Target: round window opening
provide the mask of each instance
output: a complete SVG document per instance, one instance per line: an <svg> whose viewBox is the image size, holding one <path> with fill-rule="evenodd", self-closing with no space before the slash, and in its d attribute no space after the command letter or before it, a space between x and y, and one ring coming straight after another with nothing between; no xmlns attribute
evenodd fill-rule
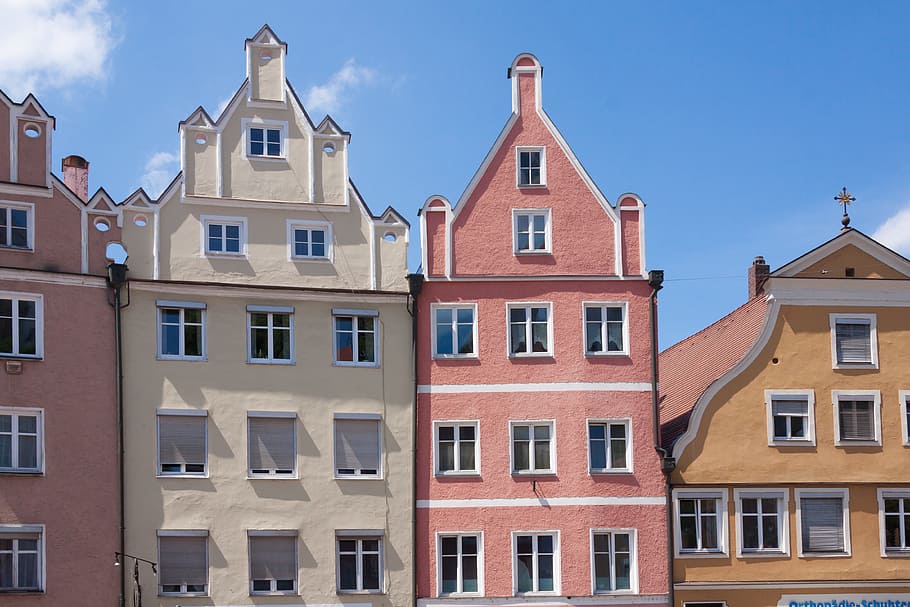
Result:
<svg viewBox="0 0 910 607"><path fill-rule="evenodd" d="M94 222L94 226L96 230L103 233L108 232L111 228L110 222L103 218L97 218Z"/></svg>
<svg viewBox="0 0 910 607"><path fill-rule="evenodd" d="M139 227L144 227L148 225L148 218L144 215L137 215L133 220L135 225Z"/></svg>
<svg viewBox="0 0 910 607"><path fill-rule="evenodd" d="M334 144L330 142L324 144L323 149L324 152L330 154L335 153L336 149Z"/></svg>
<svg viewBox="0 0 910 607"><path fill-rule="evenodd" d="M388 242L394 242L397 240L397 236L394 233L388 232L383 237L384 240Z"/></svg>
<svg viewBox="0 0 910 607"><path fill-rule="evenodd" d="M41 133L40 129L37 125L33 124L27 124L24 128L24 132L26 136L33 139L39 137Z"/></svg>
<svg viewBox="0 0 910 607"><path fill-rule="evenodd" d="M260 59L264 62L269 62L272 58L271 54L268 52L264 52L260 55Z"/></svg>
<svg viewBox="0 0 910 607"><path fill-rule="evenodd" d="M201 134L197 134L195 137L195 143L199 145L204 145L207 141L206 136Z"/></svg>

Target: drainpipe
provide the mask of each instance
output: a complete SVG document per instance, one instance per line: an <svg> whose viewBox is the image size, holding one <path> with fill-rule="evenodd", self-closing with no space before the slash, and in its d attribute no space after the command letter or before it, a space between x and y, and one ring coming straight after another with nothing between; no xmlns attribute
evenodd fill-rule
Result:
<svg viewBox="0 0 910 607"><path fill-rule="evenodd" d="M412 554L412 586L413 606L417 607L418 597L418 561L416 553L418 525L417 527L417 519L416 497L418 472L417 464L418 418L417 412L418 396L418 358L417 354L418 314L417 298L422 290L424 279L423 274L408 274L409 290L409 312L412 318L412 346L414 366L414 404L412 416L412 439L413 443L412 452L412 546L414 550Z"/></svg>
<svg viewBox="0 0 910 607"><path fill-rule="evenodd" d="M116 402L117 411L118 443L119 497L119 554L125 554L125 484L124 469L123 384L122 355L122 309L130 304L123 305L121 298L121 289L127 282L128 267L122 263L111 263L108 267L108 283L112 296L110 303L114 309L115 348ZM120 607L125 607L126 589L126 579L121 570L120 575L120 586L119 603Z"/></svg>
<svg viewBox="0 0 910 607"><path fill-rule="evenodd" d="M662 289L664 274L663 270L653 270L648 272L648 284L652 289L649 299L649 316L651 335L651 376L653 445L661 459L661 470L664 475L665 483L666 517L667 538L668 596L669 607L675 607L673 568L674 543L673 536L673 511L671 474L675 468L675 461L667 450L662 447L660 437L659 409L658 358L658 335L656 318L657 298L658 291Z"/></svg>

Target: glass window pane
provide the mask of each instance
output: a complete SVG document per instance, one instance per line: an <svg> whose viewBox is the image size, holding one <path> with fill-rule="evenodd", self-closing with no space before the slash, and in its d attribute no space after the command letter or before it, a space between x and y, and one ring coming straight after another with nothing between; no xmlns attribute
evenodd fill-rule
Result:
<svg viewBox="0 0 910 607"><path fill-rule="evenodd" d="M358 362L375 362L375 345L374 334L370 332L358 334Z"/></svg>
<svg viewBox="0 0 910 607"><path fill-rule="evenodd" d="M258 359L264 359L268 358L268 329L263 329L255 328L251 330L252 335L251 344L251 358Z"/></svg>
<svg viewBox="0 0 910 607"><path fill-rule="evenodd" d="M275 329L273 332L273 358L280 360L290 360L291 356L290 351L291 347L290 338L290 331L286 329Z"/></svg>
<svg viewBox="0 0 910 607"><path fill-rule="evenodd" d="M538 536L538 551L541 553L552 553L554 544L553 541L553 536L547 535Z"/></svg>
<svg viewBox="0 0 910 607"><path fill-rule="evenodd" d="M513 427L513 436L515 440L528 440L530 437L530 427L528 426L518 425Z"/></svg>
<svg viewBox="0 0 910 607"><path fill-rule="evenodd" d="M552 591L554 587L553 558L551 555L540 555L538 558L539 577L538 586L539 591Z"/></svg>
<svg viewBox="0 0 910 607"><path fill-rule="evenodd" d="M513 449L514 468L516 471L529 470L530 468L530 455L529 444L526 442L516 442Z"/></svg>
<svg viewBox="0 0 910 607"><path fill-rule="evenodd" d="M356 556L352 554L343 554L339 556L339 587L343 590L357 590L356 560ZM342 544L346 542L339 542Z"/></svg>
<svg viewBox="0 0 910 607"><path fill-rule="evenodd" d="M469 325L458 325L458 334L459 354L468 354L473 353L473 327Z"/></svg>
<svg viewBox="0 0 910 607"><path fill-rule="evenodd" d="M753 516L744 516L742 520L743 548L748 549L755 549L759 548L758 521L757 517Z"/></svg>
<svg viewBox="0 0 910 607"><path fill-rule="evenodd" d="M161 353L164 355L180 355L179 340L179 325L163 325L161 327Z"/></svg>
<svg viewBox="0 0 910 607"><path fill-rule="evenodd" d="M463 592L478 592L477 560L477 556L464 556L462 562Z"/></svg>
<svg viewBox="0 0 910 607"><path fill-rule="evenodd" d="M535 232L541 232L545 230L546 217L542 215L534 215L533 218L533 225Z"/></svg>
<svg viewBox="0 0 910 607"><path fill-rule="evenodd" d="M528 215L517 215L517 225L519 232L526 232L529 230L530 218Z"/></svg>
<svg viewBox="0 0 910 607"><path fill-rule="evenodd" d="M380 585L379 581L380 577L379 560L378 554L363 554L363 589L379 589Z"/></svg>
<svg viewBox="0 0 910 607"><path fill-rule="evenodd" d="M535 441L535 468L539 470L548 470L550 467L550 446L548 441Z"/></svg>
<svg viewBox="0 0 910 607"><path fill-rule="evenodd" d="M533 564L532 556L530 554L526 555L518 555L516 566L517 572L517 588L518 592L529 592L533 590L532 578Z"/></svg>
<svg viewBox="0 0 910 607"><path fill-rule="evenodd" d="M776 549L779 547L778 542L778 522L776 514L775 516L766 516L762 517L763 547L769 549Z"/></svg>
<svg viewBox="0 0 910 607"><path fill-rule="evenodd" d="M439 440L450 441L454 440L455 436L455 426L441 426L438 428Z"/></svg>
<svg viewBox="0 0 910 607"><path fill-rule="evenodd" d="M455 470L455 459L454 450L455 448L454 443L448 442L439 444L439 471L450 471Z"/></svg>
<svg viewBox="0 0 910 607"><path fill-rule="evenodd" d="M533 349L534 352L544 352L548 351L548 336L547 325L536 323L532 325Z"/></svg>
<svg viewBox="0 0 910 607"><path fill-rule="evenodd" d="M9 434L0 434L0 468L12 468L12 436Z"/></svg>
<svg viewBox="0 0 910 607"><path fill-rule="evenodd" d="M0 432L12 432L12 415L0 415Z"/></svg>
<svg viewBox="0 0 910 607"><path fill-rule="evenodd" d="M280 143L280 130L276 129L267 129L267 135L268 139L266 140L270 143Z"/></svg>
<svg viewBox="0 0 910 607"><path fill-rule="evenodd" d="M460 442L460 466L462 470L474 470L476 465L475 462L475 447L473 442Z"/></svg>
<svg viewBox="0 0 910 607"><path fill-rule="evenodd" d="M625 440L611 440L611 463L613 468L627 468L626 455L626 444Z"/></svg>
<svg viewBox="0 0 910 607"><path fill-rule="evenodd" d="M19 440L19 468L37 469L37 436L24 436L20 435Z"/></svg>
<svg viewBox="0 0 910 607"><path fill-rule="evenodd" d="M623 334L622 325L617 323L615 324L612 323L607 325L608 339L608 351L623 351Z"/></svg>
<svg viewBox="0 0 910 607"><path fill-rule="evenodd" d="M36 332L36 321L32 320L24 320L20 319L19 324L19 352L22 354L36 354L37 339Z"/></svg>
<svg viewBox="0 0 910 607"><path fill-rule="evenodd" d="M19 421L18 428L20 433L37 433L37 416L28 416L20 415L18 419Z"/></svg>
<svg viewBox="0 0 910 607"><path fill-rule="evenodd" d="M616 554L616 571L615 575L616 579L616 590L627 590L631 588L631 559L629 554Z"/></svg>
<svg viewBox="0 0 910 607"><path fill-rule="evenodd" d="M457 582L457 577L458 559L454 556L444 556L441 560L442 566L442 586L441 591L444 593L452 593L458 591Z"/></svg>
<svg viewBox="0 0 910 607"><path fill-rule="evenodd" d="M586 323L586 348L588 352L598 352L603 351L603 348L601 336L601 327L599 323Z"/></svg>
<svg viewBox="0 0 910 607"><path fill-rule="evenodd" d="M611 586L610 569L610 561L608 552L600 554L596 554L594 558L595 574L595 589L598 591L607 591L612 590Z"/></svg>

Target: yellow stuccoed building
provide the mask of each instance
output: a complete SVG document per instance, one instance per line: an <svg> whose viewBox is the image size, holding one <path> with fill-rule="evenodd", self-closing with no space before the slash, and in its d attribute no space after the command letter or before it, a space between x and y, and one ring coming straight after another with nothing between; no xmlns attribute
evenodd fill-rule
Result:
<svg viewBox="0 0 910 607"><path fill-rule="evenodd" d="M671 447L677 465L671 475L673 584L675 605L693 607L905 607L910 604L910 437L907 432L910 391L910 262L857 230L846 228L836 237L771 273L761 257L749 270L750 300L726 317L662 352L660 359L661 416L664 445Z"/></svg>
<svg viewBox="0 0 910 607"><path fill-rule="evenodd" d="M267 25L245 42L246 79L216 120L200 107L179 125L181 171L157 200L139 191L122 202L123 240L129 254L129 305L123 311L125 491L125 553L157 563L157 578L141 567L144 605L343 605L398 607L413 596L412 550L414 386L411 317L408 310L407 255L409 224L391 208L373 215L348 177L349 135L328 116L314 124L285 78L287 47ZM135 591L127 558L127 597Z"/></svg>

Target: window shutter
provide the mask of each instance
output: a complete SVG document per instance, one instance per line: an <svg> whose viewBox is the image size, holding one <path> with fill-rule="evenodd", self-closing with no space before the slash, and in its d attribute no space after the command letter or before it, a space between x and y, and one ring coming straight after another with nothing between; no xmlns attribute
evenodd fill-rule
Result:
<svg viewBox="0 0 910 607"><path fill-rule="evenodd" d="M206 464L206 426L207 418L203 416L165 415L158 415L159 431L159 459L161 463L186 464Z"/></svg>
<svg viewBox="0 0 910 607"><path fill-rule="evenodd" d="M844 536L842 498L838 497L826 497L824 498L801 498L802 535L803 549L806 552L844 552Z"/></svg>
<svg viewBox="0 0 910 607"><path fill-rule="evenodd" d="M875 440L873 403L869 401L843 401L838 401L840 432L841 438L847 440Z"/></svg>
<svg viewBox="0 0 910 607"><path fill-rule="evenodd" d="M207 536L160 536L159 541L159 585L207 585Z"/></svg>
<svg viewBox="0 0 910 607"><path fill-rule="evenodd" d="M373 470L380 471L380 463L379 420L347 420L338 419L335 421L336 427L335 449L336 469Z"/></svg>
<svg viewBox="0 0 910 607"><path fill-rule="evenodd" d="M251 579L296 580L296 536L251 536L249 539L250 545Z"/></svg>
<svg viewBox="0 0 910 607"><path fill-rule="evenodd" d="M296 458L294 418L283 418L249 417L249 464L251 470L296 470Z"/></svg>
<svg viewBox="0 0 910 607"><path fill-rule="evenodd" d="M869 324L861 323L836 323L837 358L839 362L848 363L868 363L872 361L871 352L871 328Z"/></svg>
<svg viewBox="0 0 910 607"><path fill-rule="evenodd" d="M805 400L772 400L772 415L807 415L808 411L808 402Z"/></svg>

